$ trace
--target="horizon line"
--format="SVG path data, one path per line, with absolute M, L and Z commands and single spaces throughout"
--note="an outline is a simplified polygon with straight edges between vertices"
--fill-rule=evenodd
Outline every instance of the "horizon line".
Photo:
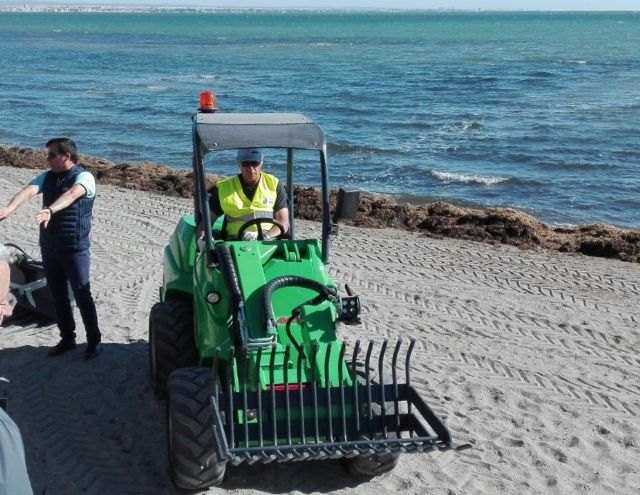
M 322 12 L 426 12 L 499 13 L 627 13 L 639 13 L 640 9 L 612 9 L 593 10 L 565 9 L 518 9 L 514 8 L 492 9 L 478 8 L 474 9 L 464 8 L 436 8 L 392 7 L 386 8 L 378 7 L 374 8 L 360 7 L 271 7 L 245 6 L 241 7 L 227 6 L 183 6 L 167 4 L 161 5 L 137 4 L 123 5 L 119 4 L 57 3 L 44 1 L 31 4 L 27 2 L 8 4 L 0 3 L 0 12 L 8 9 L 25 11 L 63 9 L 71 9 L 76 10 L 85 9 L 90 10 L 95 9 L 103 12 L 116 11 L 164 10 L 183 11 L 269 11 L 276 12 L 289 11 Z

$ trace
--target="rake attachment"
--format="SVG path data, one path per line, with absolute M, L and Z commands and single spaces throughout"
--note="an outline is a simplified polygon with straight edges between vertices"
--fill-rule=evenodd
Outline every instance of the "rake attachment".
M 313 344 L 309 358 L 300 352 L 292 361 L 290 345 L 285 347 L 282 362 L 277 366 L 277 352 L 270 352 L 270 361 L 266 364 L 268 384 L 264 383 L 262 348 L 258 351 L 255 362 L 247 352 L 236 353 L 231 349 L 226 359 L 225 380 L 220 379 L 221 374 L 215 376 L 212 398 L 214 441 L 218 459 L 237 465 L 244 463 L 261 463 L 376 456 L 404 453 L 442 451 L 455 448 L 448 430 L 411 384 L 409 364 L 416 340 L 411 340 L 404 359 L 405 382 L 399 383 L 398 376 L 399 358 L 402 342 L 398 340 L 393 351 L 389 378 L 384 365 L 388 343 L 385 339 L 378 354 L 376 371 L 373 365 L 374 342 L 369 342 L 364 355 L 364 362 L 360 360 L 360 342 L 356 341 L 350 360 L 345 363 L 346 343 Z M 331 383 L 328 377 L 337 362 L 339 367 L 337 383 Z M 282 369 L 283 382 L 276 385 L 274 381 L 277 367 Z M 239 387 L 234 387 L 232 376 L 239 377 Z M 338 352 L 338 361 L 331 358 L 336 347 Z M 219 354 L 214 363 L 214 370 L 219 369 Z M 309 380 L 304 380 L 306 367 L 308 371 Z

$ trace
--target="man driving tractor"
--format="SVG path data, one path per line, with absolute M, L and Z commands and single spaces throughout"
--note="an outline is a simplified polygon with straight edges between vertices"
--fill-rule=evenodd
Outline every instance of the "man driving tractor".
M 287 194 L 283 184 L 274 176 L 262 171 L 264 157 L 261 151 L 257 149 L 239 149 L 237 156 L 237 162 L 241 173 L 229 179 L 218 182 L 212 191 L 209 200 L 209 207 L 211 211 L 211 221 L 224 214 L 225 218 L 223 228 L 223 236 L 230 239 L 237 237 L 242 226 L 246 222 L 257 218 L 274 219 L 284 227 L 284 231 L 277 225 L 271 223 L 262 236 L 265 241 L 286 234 L 289 228 L 289 215 Z M 242 233 L 242 240 L 255 240 L 259 238 L 260 227 L 256 225 Z

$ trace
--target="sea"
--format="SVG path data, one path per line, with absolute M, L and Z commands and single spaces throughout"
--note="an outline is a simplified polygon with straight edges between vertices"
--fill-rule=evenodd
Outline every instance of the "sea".
M 2 64 L 0 83 L 0 144 L 41 148 L 50 136 L 73 137 L 83 154 L 102 157 L 117 163 L 153 162 L 180 169 L 191 168 L 191 122 L 202 90 L 215 91 L 219 112 L 300 112 L 321 125 L 327 137 L 331 186 L 386 194 L 398 200 L 416 203 L 441 200 L 474 207 L 511 207 L 520 209 L 553 226 L 604 223 L 640 229 L 640 12 L 471 12 L 217 11 L 103 12 L 0 12 L 0 49 Z M 296 154 L 295 183 L 311 186 L 320 184 L 317 155 Z M 224 153 L 206 164 L 210 172 L 228 176 L 236 171 L 233 155 Z M 265 167 L 280 176 L 285 155 L 267 149 Z

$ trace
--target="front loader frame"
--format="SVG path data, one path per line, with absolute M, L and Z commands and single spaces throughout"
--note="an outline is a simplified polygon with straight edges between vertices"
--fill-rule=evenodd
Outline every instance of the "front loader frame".
M 248 377 L 249 357 L 246 352 L 235 352 L 232 348 L 226 358 L 226 383 L 222 383 L 215 370 L 219 369 L 219 354 L 214 362 L 214 393 L 211 399 L 214 412 L 214 433 L 217 457 L 235 464 L 262 462 L 283 462 L 340 458 L 379 454 L 421 452 L 457 448 L 452 442 L 450 432 L 411 385 L 410 372 L 410 361 L 416 340 L 411 340 L 404 359 L 405 383 L 398 383 L 398 365 L 402 341 L 398 340 L 393 351 L 390 382 L 385 384 L 385 355 L 389 344 L 385 339 L 379 352 L 376 375 L 372 361 L 373 342 L 369 342 L 365 352 L 361 380 L 344 375 L 341 367 L 337 387 L 323 382 L 312 372 L 310 383 L 301 382 L 304 355 L 299 354 L 295 364 L 298 380 L 290 384 L 286 371 L 282 386 L 262 386 L 259 375 Z M 331 349 L 336 348 L 342 362 L 346 355 L 346 343 L 325 344 L 324 363 L 316 363 L 320 345 L 314 342 L 310 358 L 312 370 L 320 366 L 325 369 L 325 377 L 329 375 Z M 351 376 L 360 364 L 360 341 L 356 341 L 350 361 Z M 233 366 L 240 371 L 240 385 L 235 387 L 231 379 Z M 285 363 L 290 355 L 290 345 L 285 350 Z M 274 363 L 270 363 L 271 380 L 273 384 Z

